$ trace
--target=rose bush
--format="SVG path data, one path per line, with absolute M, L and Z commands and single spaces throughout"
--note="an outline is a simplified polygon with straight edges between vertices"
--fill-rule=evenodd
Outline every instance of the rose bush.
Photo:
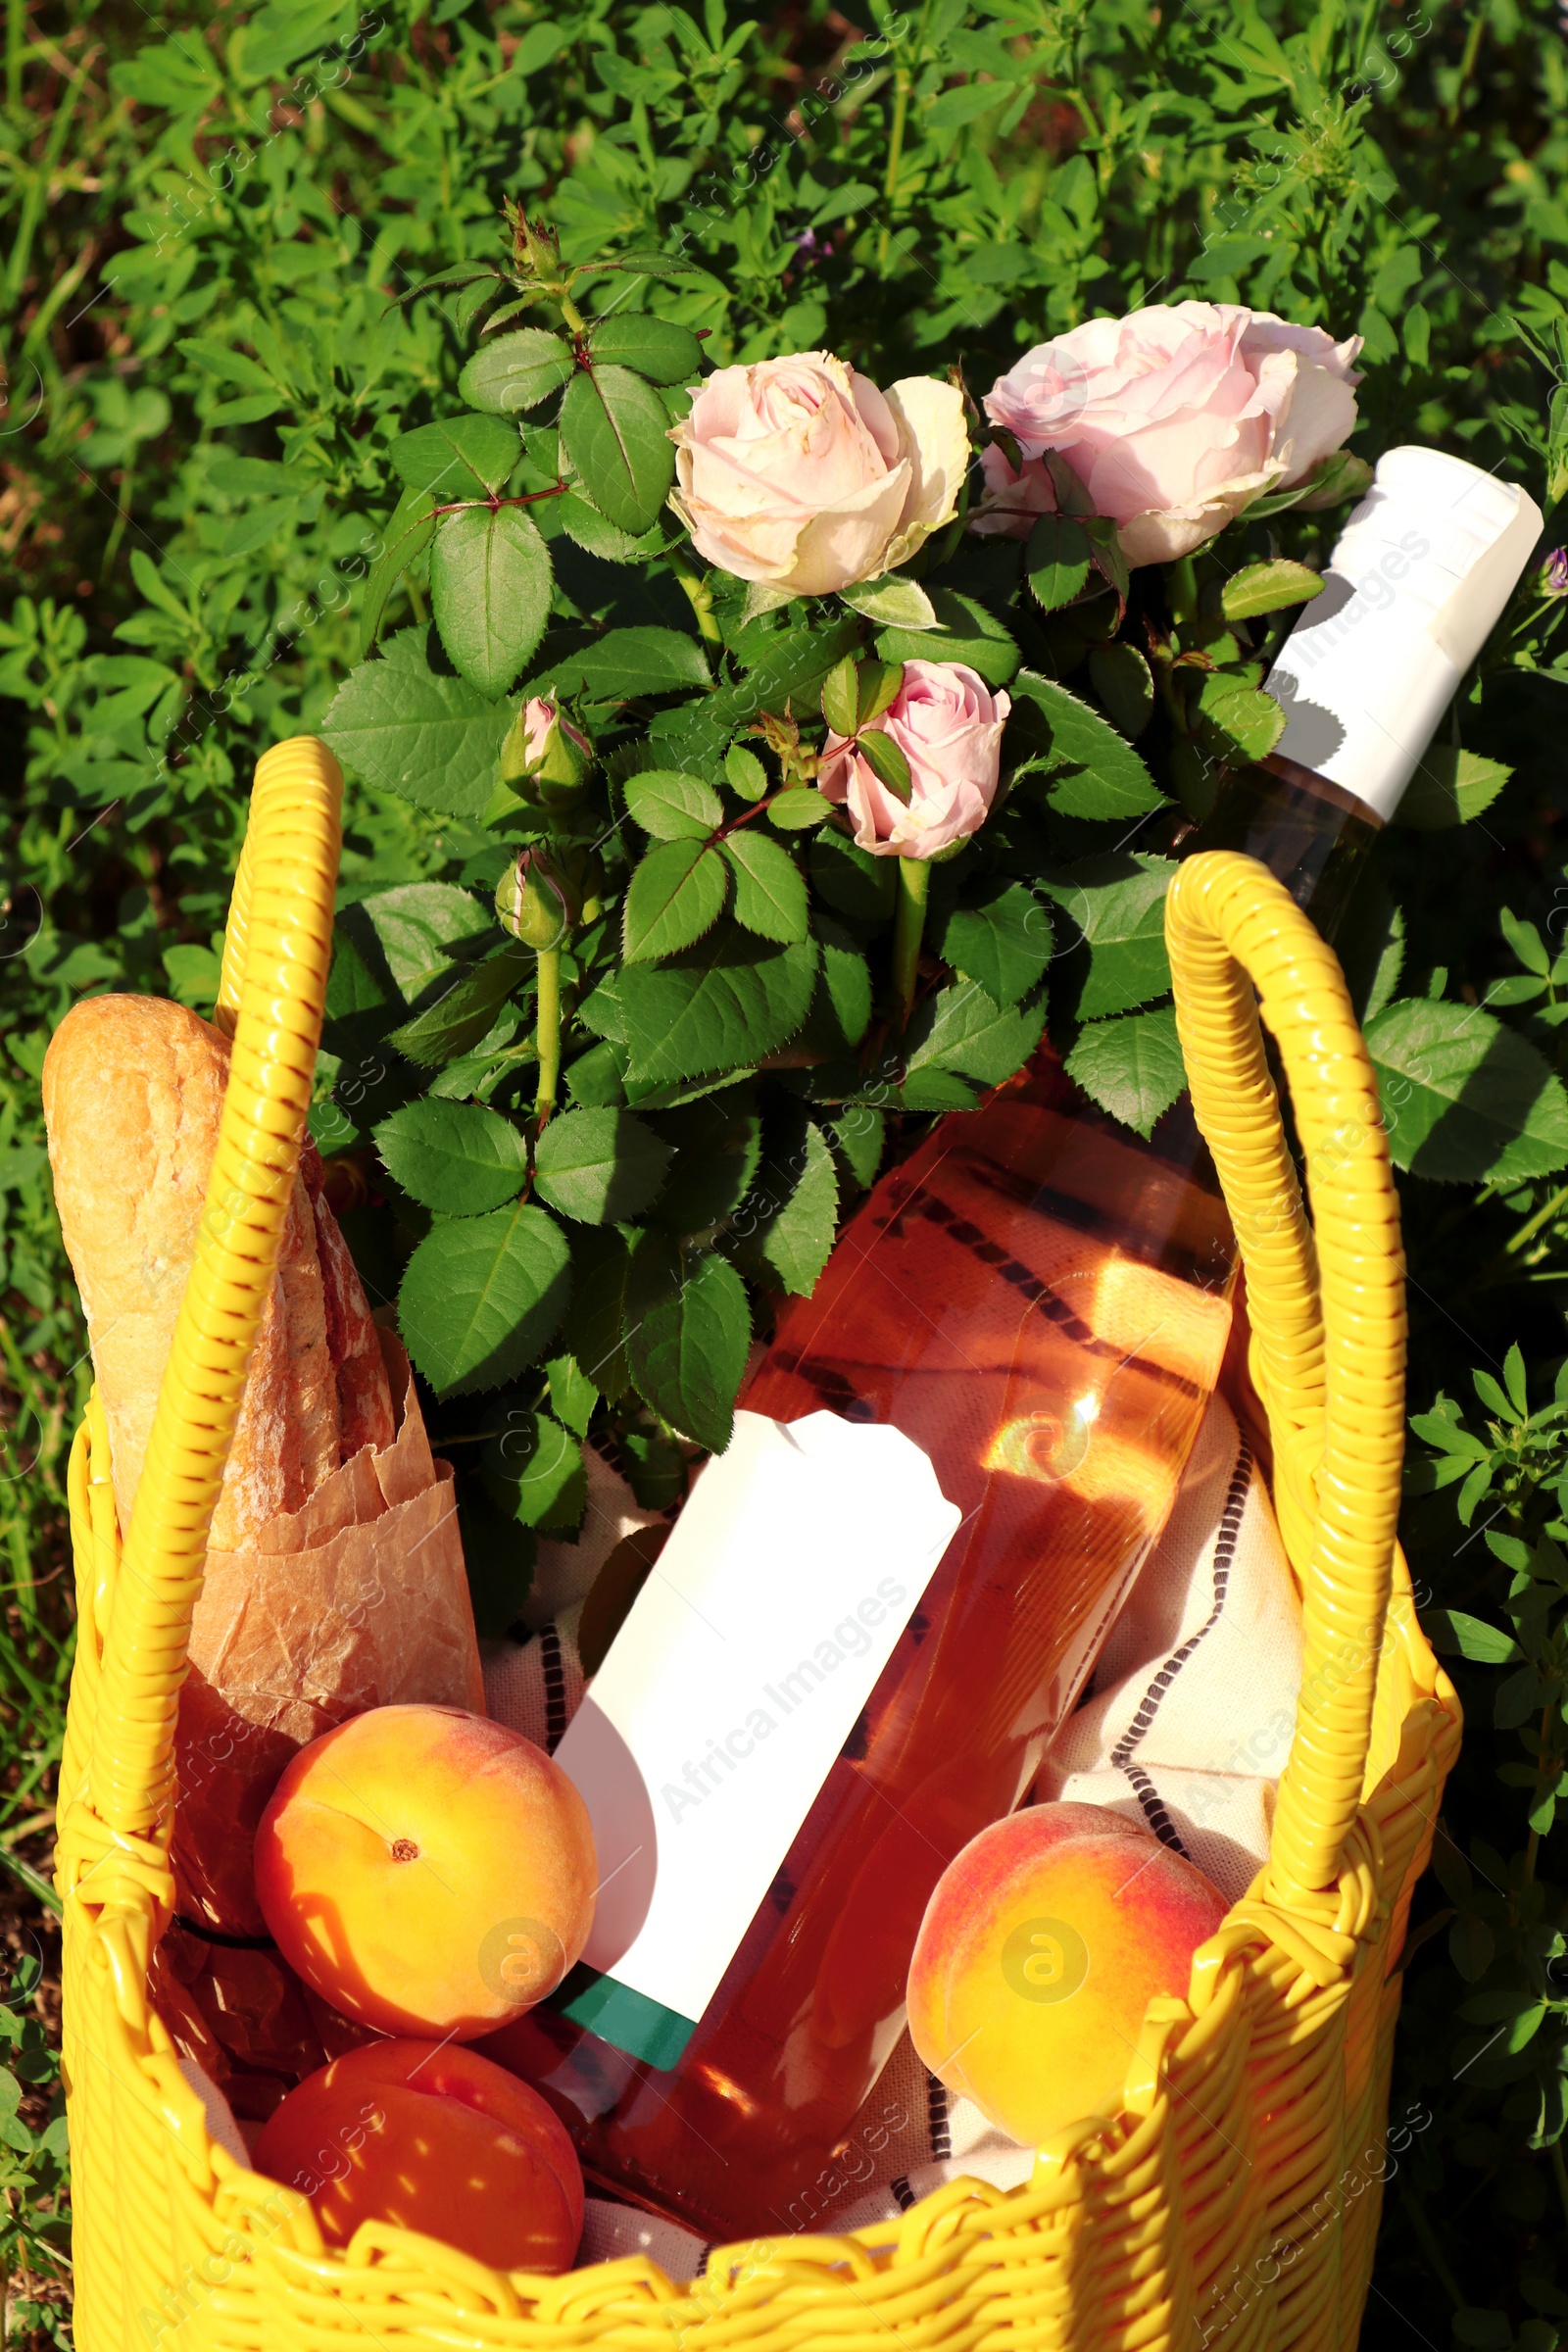
M 1337 343 L 1327 332 L 1235 305 L 1189 301 L 1141 309 L 1122 318 L 1098 318 L 1034 348 L 995 384 L 983 403 L 993 424 L 1014 437 L 1022 464 L 1021 473 L 995 443 L 982 453 L 988 500 L 972 525 L 976 531 L 1026 538 L 1036 516 L 1058 509 L 1046 452 L 1056 452 L 1080 478 L 1096 514 L 1116 521 L 1122 554 L 1134 567 L 1181 557 L 1198 549 L 1264 493 L 1300 484 L 1343 444 L 1356 421 L 1353 363 L 1362 345 L 1358 335 Z
M 901 687 L 877 724 L 902 750 L 911 778 L 907 804 L 878 775 L 854 739 L 829 730 L 815 782 L 829 801 L 850 809 L 857 846 L 875 855 L 927 859 L 974 833 L 988 814 L 999 781 L 1003 731 L 1012 704 L 1004 691 L 994 692 L 964 663 L 913 660 L 905 664 Z
M 689 415 L 670 430 L 677 449 L 678 489 L 670 500 L 702 557 L 732 574 L 794 595 L 825 595 L 874 577 L 906 561 L 955 512 L 970 455 L 959 390 L 928 377 L 906 377 L 885 392 L 831 354 L 820 352 L 718 369 L 698 390 Z

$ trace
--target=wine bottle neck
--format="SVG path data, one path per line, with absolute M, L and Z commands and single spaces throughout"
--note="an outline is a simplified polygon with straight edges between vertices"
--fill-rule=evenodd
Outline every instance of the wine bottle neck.
M 1180 842 L 1180 855 L 1222 849 L 1244 852 L 1269 868 L 1310 916 L 1325 939 L 1333 940 L 1365 858 L 1383 821 L 1352 794 L 1288 759 L 1272 754 L 1262 761 L 1231 770 L 1221 785 L 1212 811 Z

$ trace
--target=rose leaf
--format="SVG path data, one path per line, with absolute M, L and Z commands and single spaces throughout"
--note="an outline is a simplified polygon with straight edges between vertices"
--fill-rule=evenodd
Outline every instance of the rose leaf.
M 570 1293 L 571 1261 L 566 1238 L 546 1210 L 530 1205 L 516 1205 L 472 1218 L 438 1222 L 414 1251 L 405 1270 L 398 1299 L 399 1328 L 413 1361 L 443 1397 L 492 1388 L 514 1378 L 535 1358 L 560 1323 Z
M 806 940 L 808 930 L 808 900 L 805 878 L 782 844 L 751 830 L 732 834 L 722 845 L 722 853 L 733 873 L 735 885 L 734 912 L 738 921 L 757 935 L 789 944 Z
M 1172 1006 L 1164 1006 L 1086 1023 L 1064 1064 L 1069 1075 L 1098 1105 L 1147 1139 L 1158 1119 L 1182 1092 L 1186 1079 Z
M 431 606 L 442 644 L 458 671 L 493 701 L 508 692 L 542 636 L 548 618 L 553 586 L 553 568 L 548 547 L 528 514 L 518 508 L 474 506 L 443 517 L 437 529 L 430 564 Z
M 588 1224 L 619 1223 L 642 1214 L 662 1187 L 671 1155 L 671 1148 L 629 1111 L 607 1107 L 573 1109 L 551 1120 L 535 1147 L 535 1191 L 550 1206 Z
M 494 1210 L 522 1192 L 527 1172 L 527 1151 L 520 1133 L 498 1112 L 482 1104 L 423 1097 L 411 1101 L 374 1128 L 376 1147 L 392 1178 L 416 1201 L 447 1216 L 463 1217 Z
M 632 874 L 623 908 L 624 961 L 628 964 L 668 956 L 692 945 L 716 922 L 723 908 L 727 888 L 725 863 L 699 841 L 678 839 L 662 842 L 647 854 Z
M 610 365 L 577 370 L 567 387 L 560 417 L 561 441 L 591 501 L 612 523 L 630 533 L 646 532 L 657 519 L 674 477 L 675 450 L 667 435 L 668 416 L 658 394 L 644 379 L 623 367 Z
M 744 1285 L 725 1257 L 711 1250 L 687 1253 L 673 1238 L 652 1230 L 641 1236 L 632 1257 L 626 1299 L 626 1346 L 633 1383 L 645 1401 L 671 1426 L 712 1451 L 723 1451 L 732 1434 L 734 1402 L 744 1370 L 752 1331 Z
M 471 408 L 499 416 L 511 416 L 536 407 L 573 374 L 575 363 L 570 349 L 557 333 L 531 326 L 502 336 L 484 346 L 468 360 L 459 378 L 459 394 Z

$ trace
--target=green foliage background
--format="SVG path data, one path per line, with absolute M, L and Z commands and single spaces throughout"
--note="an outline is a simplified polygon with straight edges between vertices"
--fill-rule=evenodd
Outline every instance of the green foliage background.
M 703 330 L 710 364 L 827 345 L 883 382 L 959 358 L 976 391 L 1041 335 L 1150 299 L 1238 299 L 1367 338 L 1357 452 L 1429 437 L 1525 481 L 1552 519 L 1568 484 L 1568 43 L 1548 6 L 1148 5 L 1146 0 L 930 0 L 910 9 L 589 7 L 551 14 L 517 0 L 356 11 L 327 0 L 181 15 L 8 2 L 1 144 L 6 409 L 0 424 L 0 550 L 16 591 L 0 630 L 5 758 L 0 1165 L 4 1789 L 13 2072 L 0 2082 L 0 2238 L 16 2340 L 64 2341 L 62 2145 L 51 2059 L 46 1833 L 70 1647 L 63 1526 L 64 1452 L 85 1387 L 81 1330 L 49 1201 L 35 1081 L 50 1027 L 84 989 L 149 987 L 205 1006 L 253 760 L 278 735 L 318 727 L 358 657 L 362 583 L 396 494 L 388 453 L 395 435 L 454 411 L 467 335 L 441 302 L 387 303 L 456 259 L 494 256 L 503 198 L 550 213 L 573 261 L 627 247 L 676 248 L 710 273 L 650 306 Z M 1457 1139 L 1436 1104 L 1404 1187 L 1414 1329 L 1409 1552 L 1431 1624 L 1460 1682 L 1470 1727 L 1430 1883 L 1418 1899 L 1394 2108 L 1416 2119 L 1391 2183 L 1366 2340 L 1548 2349 L 1568 2325 L 1568 2176 L 1561 2149 L 1568 2069 L 1568 1858 L 1554 1814 L 1568 1760 L 1568 1458 L 1561 1285 L 1568 1272 L 1568 1190 L 1516 1148 L 1548 1084 L 1533 1058 L 1502 1118 Z M 1470 1006 L 1560 1069 L 1567 983 L 1560 601 L 1522 598 L 1463 712 L 1464 746 L 1514 772 L 1467 825 L 1392 831 L 1362 921 L 1363 994 L 1400 982 L 1406 1026 Z M 344 898 L 476 879 L 474 828 L 353 783 Z M 414 1200 L 356 1240 L 388 1288 L 421 1228 Z M 625 1431 L 651 1494 L 680 1474 L 653 1417 Z M 417 577 L 393 618 L 421 618 Z M 551 1393 L 565 1427 L 582 1401 Z

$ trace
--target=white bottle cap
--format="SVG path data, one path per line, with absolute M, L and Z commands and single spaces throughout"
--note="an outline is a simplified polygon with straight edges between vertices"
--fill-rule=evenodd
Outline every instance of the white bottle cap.
M 1276 660 L 1264 689 L 1286 709 L 1287 724 L 1275 752 L 1341 786 L 1385 819 L 1394 812 L 1462 678 L 1505 606 L 1544 527 L 1541 514 L 1525 491 L 1442 451 L 1408 445 L 1387 453 L 1335 548 L 1322 590 L 1304 609 Z

